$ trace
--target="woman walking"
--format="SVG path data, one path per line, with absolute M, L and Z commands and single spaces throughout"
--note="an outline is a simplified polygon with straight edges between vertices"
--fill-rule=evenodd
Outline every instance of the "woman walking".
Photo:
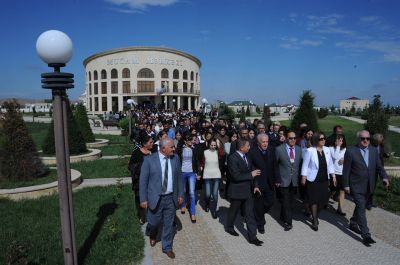
M 218 218 L 217 217 L 217 211 L 218 195 L 221 177 L 221 173 L 219 167 L 218 155 L 217 148 L 217 143 L 215 139 L 209 140 L 209 149 L 204 151 L 204 156 L 205 164 L 203 174 L 204 183 L 205 191 L 205 209 L 207 213 L 211 209 L 211 214 L 214 219 Z
M 311 141 L 312 147 L 308 148 L 303 159 L 301 174 L 302 177 L 301 182 L 302 185 L 306 185 L 306 199 L 310 208 L 312 219 L 312 223 L 311 227 L 314 231 L 318 231 L 318 215 L 320 211 L 327 203 L 329 199 L 329 175 L 332 176 L 333 185 L 336 186 L 336 178 L 334 172 L 333 164 L 329 148 L 324 146 L 325 144 L 325 134 L 316 132 L 312 135 Z

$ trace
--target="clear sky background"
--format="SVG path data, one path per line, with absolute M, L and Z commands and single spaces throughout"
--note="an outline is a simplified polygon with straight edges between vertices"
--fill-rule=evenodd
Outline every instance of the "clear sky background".
M 228 101 L 237 100 L 251 100 L 256 103 L 297 103 L 302 90 L 311 89 L 316 97 L 316 103 L 320 105 L 339 105 L 338 101 L 352 96 L 371 99 L 374 94 L 381 94 L 383 102 L 400 106 L 400 1 L 392 0 L 215 0 L 40 0 L 8 0 L 1 3 L 0 30 L 0 97 L 50 98 L 50 91 L 41 88 L 40 73 L 51 70 L 36 55 L 35 45 L 39 34 L 50 29 L 58 29 L 68 34 L 74 42 L 74 56 L 63 71 L 75 73 L 75 88 L 69 91 L 70 98 L 75 99 L 84 92 L 84 73 L 83 60 L 93 54 L 109 49 L 132 46 L 161 46 L 174 48 L 194 55 L 202 61 L 201 76 L 201 94 L 211 102 L 217 99 Z

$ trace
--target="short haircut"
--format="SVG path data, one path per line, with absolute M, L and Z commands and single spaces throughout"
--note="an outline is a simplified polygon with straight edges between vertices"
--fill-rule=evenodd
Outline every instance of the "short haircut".
M 159 141 L 159 145 L 160 149 L 164 148 L 167 144 L 167 143 L 171 141 L 173 144 L 173 140 L 172 139 L 167 137 L 168 138 L 164 138 Z
M 333 132 L 335 133 L 338 128 L 342 129 L 344 128 L 340 125 L 335 125 L 333 128 Z
M 249 140 L 245 139 L 238 139 L 237 142 L 237 150 L 239 150 L 247 144 L 249 143 Z
M 357 140 L 360 140 L 361 134 L 367 132 L 369 135 L 369 131 L 367 130 L 361 130 L 356 133 Z
M 295 131 L 290 129 L 286 131 L 285 136 L 287 137 L 289 133 L 294 133 L 296 137 L 296 135 L 297 135 Z
M 260 142 L 261 140 L 261 138 L 266 137 L 268 141 L 269 138 L 268 135 L 264 133 L 261 133 L 257 135 L 257 141 Z

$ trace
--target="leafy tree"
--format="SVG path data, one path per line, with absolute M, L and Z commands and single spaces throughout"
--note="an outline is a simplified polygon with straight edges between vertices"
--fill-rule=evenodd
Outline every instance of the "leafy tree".
M 371 135 L 375 134 L 376 133 L 381 133 L 385 136 L 388 130 L 388 125 L 389 115 L 386 114 L 382 103 L 380 99 L 380 95 L 374 95 L 373 103 L 369 106 L 368 111 L 368 116 L 367 121 L 365 125 L 365 129 L 369 131 Z
M 48 170 L 42 162 L 37 151 L 36 147 L 19 110 L 20 106 L 15 100 L 8 102 L 4 102 L 4 106 L 7 110 L 0 122 L 0 177 L 11 180 L 26 180 L 40 177 L 47 174 Z
M 316 131 L 318 130 L 318 126 L 316 114 L 313 108 L 314 108 L 314 96 L 311 92 L 311 90 L 307 90 L 302 93 L 299 101 L 300 105 L 298 109 L 296 111 L 294 115 L 293 119 L 291 123 L 291 128 L 296 130 L 299 129 L 301 123 L 306 123 L 308 127 L 309 128 L 313 130 Z
M 259 106 L 256 106 L 256 113 L 259 114 L 260 114 L 261 111 Z
M 78 103 L 75 109 L 74 116 L 74 117 L 79 128 L 86 143 L 87 142 L 95 142 L 95 138 L 90 126 L 85 106 L 81 103 Z
M 246 109 L 246 114 L 245 115 L 247 116 L 251 116 L 250 109 L 248 105 Z
M 245 111 L 243 106 L 240 113 L 240 122 L 245 121 L 246 121 L 246 116 Z
M 69 101 L 67 101 L 67 111 L 68 135 L 69 153 L 72 155 L 83 154 L 81 153 L 87 152 L 86 144 L 82 134 L 75 120 L 70 107 Z M 42 146 L 43 152 L 44 154 L 53 155 L 55 154 L 55 149 L 54 126 L 54 121 L 52 120 L 46 139 Z
M 221 104 L 219 108 L 219 112 L 220 118 L 222 118 L 228 120 L 233 120 L 235 117 L 235 112 L 225 104 Z
M 318 118 L 320 119 L 324 118 L 328 115 L 329 111 L 328 108 L 322 108 L 316 113 L 318 114 Z
M 271 111 L 269 107 L 270 106 L 264 106 L 263 110 L 263 114 L 262 119 L 264 120 L 265 124 L 265 126 L 269 126 L 267 125 L 271 124 Z

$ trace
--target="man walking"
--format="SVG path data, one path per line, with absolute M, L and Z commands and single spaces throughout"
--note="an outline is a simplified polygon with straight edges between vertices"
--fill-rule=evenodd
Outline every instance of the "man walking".
M 228 166 L 231 175 L 230 184 L 228 188 L 228 194 L 231 203 L 228 212 L 227 221 L 225 229 L 226 232 L 234 236 L 240 236 L 234 229 L 234 222 L 238 212 L 242 206 L 244 207 L 245 217 L 247 228 L 249 243 L 257 246 L 261 246 L 263 242 L 256 237 L 257 231 L 257 225 L 254 216 L 254 208 L 252 196 L 252 190 L 253 179 L 261 173 L 259 169 L 251 171 L 251 162 L 246 154 L 249 152 L 250 146 L 249 140 L 243 139 L 237 139 L 237 151 L 228 157 Z
M 358 144 L 354 147 L 347 149 L 344 157 L 343 174 L 343 186 L 346 192 L 352 194 L 355 204 L 355 208 L 351 219 L 349 228 L 353 231 L 361 234 L 363 240 L 363 244 L 368 247 L 375 242 L 370 235 L 366 217 L 366 205 L 370 194 L 374 192 L 376 185 L 377 174 L 381 177 L 385 186 L 389 186 L 389 179 L 381 163 L 377 149 L 374 146 L 370 145 L 370 133 L 365 130 L 361 130 L 357 135 Z
M 281 209 L 280 219 L 283 221 L 284 230 L 287 231 L 291 230 L 293 228 L 292 223 L 292 214 L 293 202 L 294 196 L 296 192 L 298 184 L 300 165 L 302 158 L 302 151 L 300 147 L 296 145 L 296 135 L 294 131 L 288 131 L 286 137 L 286 143 L 281 145 L 276 148 L 276 158 L 278 166 L 278 172 L 277 181 L 278 191 L 280 195 Z
M 255 146 L 250 149 L 249 156 L 252 163 L 252 168 L 261 170 L 261 174 L 254 178 L 254 212 L 259 234 L 260 233 L 264 235 L 265 231 L 264 225 L 266 224 L 265 215 L 272 207 L 275 199 L 275 177 L 277 174 L 277 170 L 275 154 L 275 150 L 271 147 L 268 146 L 268 137 L 265 133 L 257 134 L 257 146 Z
M 178 157 L 174 152 L 175 148 L 173 140 L 169 138 L 160 139 L 159 152 L 154 153 L 144 158 L 140 176 L 140 188 L 139 188 L 141 207 L 147 209 L 147 217 L 151 247 L 155 246 L 157 233 L 160 223 L 163 224 L 162 234 L 161 238 L 162 242 L 162 250 L 170 258 L 176 258 L 172 248 L 173 244 L 173 224 L 176 210 L 183 201 L 183 187 L 181 177 L 181 165 Z

